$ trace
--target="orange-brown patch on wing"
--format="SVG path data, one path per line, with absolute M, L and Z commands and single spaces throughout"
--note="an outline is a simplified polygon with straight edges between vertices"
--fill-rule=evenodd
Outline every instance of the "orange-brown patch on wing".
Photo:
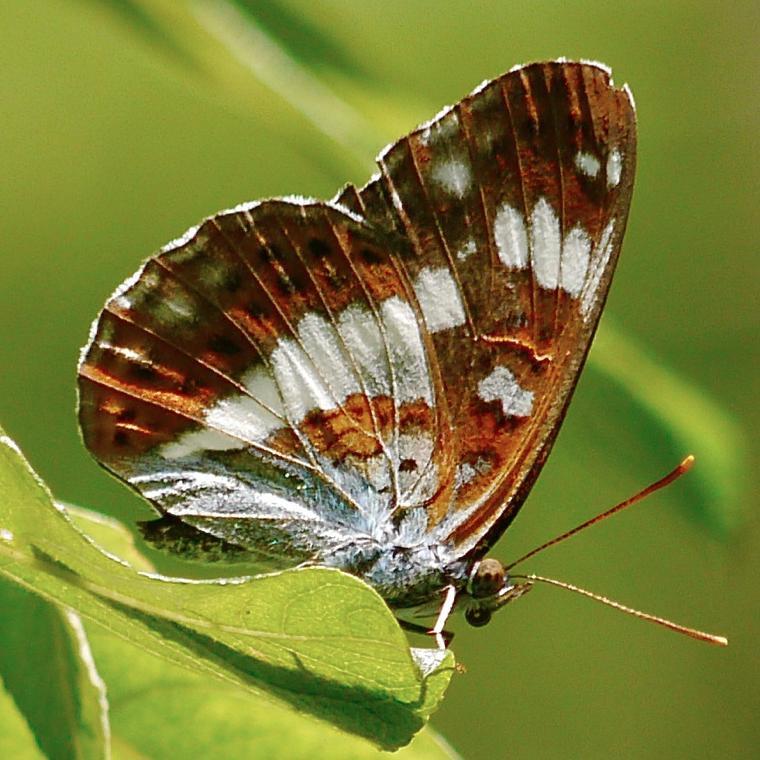
M 312 410 L 301 423 L 300 427 L 318 451 L 329 456 L 335 462 L 341 462 L 349 455 L 366 458 L 379 454 L 382 449 L 382 443 L 373 430 L 373 422 L 369 404 L 364 394 L 354 394 L 345 401 L 342 409 L 325 410 Z
M 212 404 L 216 399 L 239 389 L 232 381 L 203 363 L 139 327 L 108 312 L 103 312 L 96 336 L 80 369 L 80 374 L 102 385 L 123 391 L 128 394 L 195 418 L 201 418 L 204 408 Z
M 467 409 L 461 417 L 458 432 L 460 462 L 470 465 L 475 470 L 475 475 L 458 489 L 457 500 L 465 506 L 490 486 L 496 473 L 505 472 L 505 466 L 514 454 L 515 446 L 519 439 L 519 433 L 529 422 L 529 418 L 504 415 L 499 402 L 485 402 L 475 399 L 470 401 Z
M 342 462 L 348 455 L 364 460 L 380 454 L 384 444 L 392 443 L 394 418 L 397 413 L 400 432 L 429 432 L 433 420 L 432 409 L 423 401 L 419 400 L 402 404 L 394 415 L 394 400 L 386 396 L 375 397 L 370 400 L 360 392 L 347 397 L 341 409 L 326 410 L 312 410 L 299 426 L 319 453 L 327 455 L 335 462 Z
M 99 366 L 85 365 L 80 368 L 80 376 L 89 380 L 96 384 L 137 399 L 196 420 L 201 420 L 207 403 L 207 389 L 200 389 L 196 386 L 191 392 L 183 392 L 179 390 L 165 390 L 129 382 Z
M 98 378 L 96 373 L 87 372 L 84 367 L 79 379 L 82 402 L 80 408 L 80 423 L 85 443 L 95 456 L 107 464 L 125 457 L 134 457 L 158 445 L 169 442 L 193 425 L 193 420 L 153 402 L 135 396 L 103 383 L 104 378 Z

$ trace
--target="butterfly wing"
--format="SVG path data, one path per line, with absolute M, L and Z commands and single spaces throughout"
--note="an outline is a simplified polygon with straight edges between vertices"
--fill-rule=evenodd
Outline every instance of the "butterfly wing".
M 79 366 L 80 424 L 86 444 L 99 461 L 149 499 L 167 519 L 147 533 L 157 543 L 198 544 L 177 521 L 254 553 L 255 559 L 287 564 L 326 556 L 355 535 L 371 536 L 403 506 L 429 504 L 441 496 L 431 459 L 449 450 L 450 426 L 435 401 L 442 395 L 440 374 L 430 360 L 433 353 L 413 288 L 400 263 L 405 244 L 333 204 L 268 200 L 214 216 L 151 259 L 113 294 L 96 322 Z
M 179 523 L 280 566 L 306 560 L 324 561 L 365 539 L 405 546 L 445 544 L 453 557 L 484 551 L 515 515 L 551 446 L 593 335 L 620 246 L 631 193 L 635 156 L 634 113 L 627 91 L 614 89 L 605 70 L 590 64 L 554 63 L 523 67 L 489 83 L 382 153 L 379 175 L 360 191 L 348 186 L 335 204 L 280 200 L 248 205 L 213 217 L 151 259 L 110 298 L 95 325 L 79 367 L 80 422 L 86 444 L 102 463 L 148 498 L 174 527 Z M 181 533 L 177 541 L 200 542 Z
M 404 261 L 410 280 L 423 281 L 431 304 L 425 314 L 428 326 L 446 325 L 431 335 L 444 382 L 446 403 L 454 430 L 455 495 L 448 509 L 430 514 L 430 528 L 439 541 L 453 543 L 458 554 L 480 555 L 498 538 L 517 513 L 551 448 L 586 356 L 607 294 L 623 237 L 633 186 L 636 144 L 634 106 L 628 88 L 615 88 L 605 67 L 592 63 L 554 62 L 525 65 L 479 87 L 473 93 L 388 148 L 378 158 L 379 174 L 359 191 L 349 185 L 338 200 L 376 224 L 408 238 L 415 254 Z M 463 320 L 447 319 L 447 303 L 462 304 Z

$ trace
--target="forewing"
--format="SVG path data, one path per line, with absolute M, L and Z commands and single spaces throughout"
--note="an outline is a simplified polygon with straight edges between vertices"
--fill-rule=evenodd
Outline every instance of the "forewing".
M 388 148 L 378 158 L 380 173 L 361 190 L 348 186 L 337 199 L 371 221 L 408 238 L 414 254 L 403 262 L 431 332 L 445 388 L 445 399 L 455 433 L 452 443 L 456 468 L 454 501 L 446 511 L 430 512 L 430 529 L 439 540 L 452 542 L 459 554 L 480 554 L 494 542 L 516 514 L 548 454 L 581 369 L 606 298 L 622 240 L 631 197 L 635 165 L 635 111 L 629 91 L 614 87 L 605 67 L 590 63 L 554 62 L 527 65 L 481 85 L 473 93 Z
M 451 446 L 438 373 L 428 333 L 403 264 L 405 241 L 371 227 L 355 215 L 332 204 L 280 200 L 249 205 L 212 217 L 151 259 L 110 298 L 95 325 L 79 367 L 80 419 L 84 440 L 97 459 L 149 499 L 161 512 L 229 542 L 281 560 L 320 559 L 354 535 L 371 535 L 385 522 L 415 506 L 421 510 L 449 496 L 436 477 Z

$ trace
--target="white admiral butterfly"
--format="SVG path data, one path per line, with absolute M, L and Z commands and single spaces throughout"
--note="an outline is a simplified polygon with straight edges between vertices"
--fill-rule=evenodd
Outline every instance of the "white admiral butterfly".
M 515 517 L 550 451 L 590 346 L 618 259 L 632 193 L 636 154 L 635 110 L 629 90 L 613 86 L 608 69 L 595 63 L 558 61 L 521 66 L 483 85 L 380 153 L 377 174 L 361 189 L 348 185 L 330 202 L 293 198 L 248 203 L 210 218 L 161 250 L 111 296 L 95 324 L 79 366 L 80 422 L 86 444 L 100 462 L 148 499 L 163 517 L 142 527 L 148 541 L 193 557 L 254 560 L 271 569 L 311 563 L 341 568 L 371 583 L 395 610 L 442 608 L 434 632 L 440 636 L 447 615 L 460 600 L 472 625 L 487 623 L 493 611 L 531 587 L 532 579 L 516 584 L 498 561 L 482 558 Z

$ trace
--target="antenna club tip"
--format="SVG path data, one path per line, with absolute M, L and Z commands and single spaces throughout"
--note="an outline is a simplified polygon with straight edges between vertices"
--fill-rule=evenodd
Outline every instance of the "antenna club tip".
M 695 457 L 693 454 L 689 454 L 689 455 L 685 457 L 679 466 L 679 470 L 684 473 L 689 471 L 695 463 Z

